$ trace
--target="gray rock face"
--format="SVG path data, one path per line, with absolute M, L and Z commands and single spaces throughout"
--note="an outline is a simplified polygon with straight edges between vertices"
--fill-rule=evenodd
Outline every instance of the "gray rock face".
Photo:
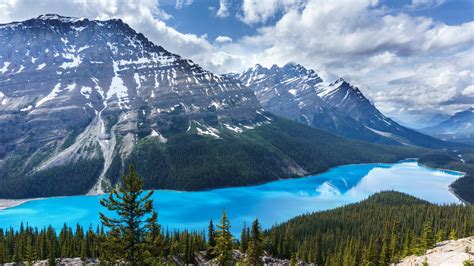
M 101 158 L 105 161 L 102 176 L 109 167 L 114 151 L 126 156 L 132 150 L 137 138 L 149 136 L 157 137 L 164 143 L 168 135 L 196 128 L 198 133 L 218 137 L 216 127 L 241 128 L 268 121 L 252 90 L 231 79 L 215 75 L 189 60 L 171 53 L 149 41 L 145 36 L 136 32 L 120 20 L 96 21 L 52 15 L 44 15 L 34 19 L 0 25 L 0 106 L 0 169 L 11 162 L 12 157 L 16 156 L 28 162 L 16 164 L 17 173 L 30 174 L 69 162 L 90 158 Z M 100 181 L 95 189 L 100 192 Z M 41 156 L 33 156 L 41 151 Z
M 242 84 L 247 86 L 253 90 L 263 107 L 271 113 L 304 123 L 314 127 L 326 130 L 347 137 L 377 143 L 420 146 L 427 147 L 443 147 L 449 145 L 442 141 L 422 134 L 404 127 L 382 114 L 362 93 L 358 88 L 341 79 L 328 83 L 323 81 L 314 70 L 309 70 L 298 64 L 289 63 L 282 67 L 274 66 L 267 68 L 258 65 L 239 74 L 227 74 L 226 76 L 240 80 Z

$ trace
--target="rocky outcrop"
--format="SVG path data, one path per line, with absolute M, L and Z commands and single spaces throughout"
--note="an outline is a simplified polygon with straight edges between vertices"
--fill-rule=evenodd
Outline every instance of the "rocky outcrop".
M 474 265 L 474 237 L 470 237 L 457 240 L 450 240 L 438 243 L 430 250 L 426 251 L 425 255 L 419 256 L 412 256 L 405 258 L 399 263 L 395 264 L 401 266 L 421 266 L 425 261 L 430 265 L 465 265 L 464 262 L 471 262 L 467 265 Z

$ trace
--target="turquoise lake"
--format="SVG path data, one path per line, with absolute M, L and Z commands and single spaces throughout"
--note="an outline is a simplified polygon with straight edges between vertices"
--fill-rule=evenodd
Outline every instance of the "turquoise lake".
M 210 219 L 218 222 L 224 207 L 230 218 L 234 235 L 239 233 L 245 220 L 249 225 L 257 216 L 265 229 L 274 224 L 285 221 L 293 217 L 304 213 L 330 209 L 361 200 L 376 192 L 387 190 L 401 191 L 438 204 L 460 203 L 460 200 L 449 191 L 449 184 L 462 175 L 457 172 L 427 168 L 418 164 L 415 160 L 407 160 L 392 164 L 364 164 L 339 166 L 320 174 L 303 178 L 282 180 L 254 186 L 217 189 L 195 192 L 187 192 L 164 190 L 156 190 L 154 194 L 154 204 L 159 214 L 159 223 L 170 229 L 181 229 L 185 228 L 200 230 L 205 229 Z M 99 204 L 100 196 L 71 196 L 30 201 L 18 206 L 0 211 L 0 227 L 19 227 L 21 222 L 38 227 L 50 225 L 59 230 L 65 222 L 72 227 L 78 223 L 86 227 L 91 225 L 95 228 L 100 223 L 98 213 L 105 210 Z

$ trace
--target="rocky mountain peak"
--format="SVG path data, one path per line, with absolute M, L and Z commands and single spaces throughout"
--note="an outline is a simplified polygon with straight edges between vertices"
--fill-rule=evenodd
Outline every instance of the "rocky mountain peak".
M 30 171 L 41 171 L 70 162 L 103 156 L 105 163 L 102 177 L 110 164 L 113 156 L 126 158 L 140 138 L 151 137 L 163 142 L 169 137 L 175 134 L 191 133 L 213 138 L 220 138 L 220 130 L 242 131 L 271 121 L 270 117 L 264 113 L 253 92 L 235 80 L 213 74 L 188 59 L 172 53 L 155 44 L 120 20 L 116 19 L 102 21 L 48 14 L 29 20 L 0 25 L 0 106 L 0 127 L 6 129 L 0 132 L 0 159 L 18 154 L 27 158 L 39 148 L 49 152 L 48 158 L 38 161 Z

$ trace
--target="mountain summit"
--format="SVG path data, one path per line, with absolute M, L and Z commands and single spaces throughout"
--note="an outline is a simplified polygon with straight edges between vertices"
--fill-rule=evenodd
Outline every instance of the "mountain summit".
M 417 132 L 402 126 L 384 115 L 367 99 L 359 89 L 341 78 L 329 83 L 323 81 L 314 70 L 307 69 L 299 64 L 290 63 L 281 67 L 274 65 L 268 68 L 257 65 L 239 74 L 232 73 L 224 76 L 236 79 L 253 90 L 262 106 L 271 113 L 346 137 L 376 143 L 393 144 L 434 148 L 447 147 L 449 144 L 429 136 Z
M 219 139 L 219 127 L 241 130 L 270 122 L 271 118 L 263 115 L 263 111 L 252 91 L 236 82 L 223 78 L 203 69 L 192 61 L 171 53 L 149 41 L 144 35 L 136 32 L 120 20 L 96 21 L 52 15 L 42 15 L 35 19 L 0 25 L 0 91 L 1 135 L 0 156 L 4 158 L 14 155 L 28 158 L 28 163 L 19 167 L 18 171 L 25 174 L 37 172 L 70 163 L 93 159 L 105 160 L 101 175 L 105 176 L 115 155 L 124 158 L 132 152 L 138 138 L 149 136 L 166 142 L 168 136 L 189 131 Z M 101 185 L 97 182 L 96 190 L 101 192 Z
M 44 15 L 30 20 L 0 25 L 0 155 L 0 198 L 17 198 L 94 193 L 100 193 L 114 185 L 130 164 L 135 164 L 137 170 L 144 179 L 146 188 L 161 188 L 191 190 L 215 187 L 244 185 L 319 172 L 340 164 L 398 160 L 408 156 L 413 157 L 412 151 L 389 148 L 351 141 L 274 116 L 263 109 L 253 91 L 231 77 L 222 77 L 209 72 L 193 62 L 156 45 L 118 19 L 104 21 L 65 17 L 57 15 Z M 280 70 L 288 77 L 297 76 L 308 84 L 320 84 L 320 77 L 296 64 Z M 323 100 L 317 97 L 313 100 L 323 104 Z

